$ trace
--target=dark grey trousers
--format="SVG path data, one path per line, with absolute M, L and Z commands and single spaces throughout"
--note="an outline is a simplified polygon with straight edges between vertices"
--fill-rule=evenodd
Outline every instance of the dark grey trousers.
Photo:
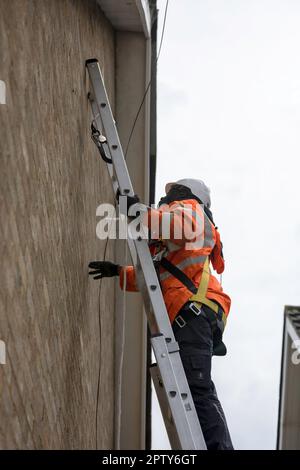
M 233 450 L 233 446 L 231 440 L 224 413 L 218 398 L 215 386 L 211 378 L 211 368 L 213 348 L 213 342 L 211 325 L 205 315 L 201 314 L 175 333 L 175 337 L 179 344 L 181 357 L 193 398 L 208 450 Z

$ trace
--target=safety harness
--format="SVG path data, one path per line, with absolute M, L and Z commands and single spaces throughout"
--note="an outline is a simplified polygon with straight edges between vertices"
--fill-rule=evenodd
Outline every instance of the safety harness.
M 195 303 L 201 311 L 202 304 L 210 308 L 205 309 L 205 313 L 211 324 L 214 342 L 214 355 L 221 356 L 226 355 L 226 347 L 222 340 L 222 336 L 226 323 L 227 318 L 223 310 L 219 306 L 219 305 L 206 297 L 210 274 L 209 265 L 209 258 L 207 255 L 203 268 L 201 279 L 198 288 L 194 284 L 190 278 L 185 273 L 164 257 L 160 260 L 160 265 L 187 287 L 193 295 L 190 297 L 189 301 Z
M 198 288 L 194 284 L 190 278 L 181 270 L 176 266 L 164 257 L 160 261 L 161 266 L 169 272 L 190 290 L 193 295 L 191 296 L 190 301 L 195 302 L 206 305 L 212 310 L 216 313 L 218 312 L 218 304 L 217 304 L 206 297 L 207 290 L 208 286 L 210 273 L 209 268 L 209 257 L 206 258 L 204 265 L 200 282 Z

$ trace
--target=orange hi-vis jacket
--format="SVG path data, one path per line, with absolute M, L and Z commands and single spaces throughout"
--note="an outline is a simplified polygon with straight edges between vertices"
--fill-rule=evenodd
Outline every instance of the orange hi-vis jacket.
M 219 275 L 224 271 L 224 261 L 222 253 L 222 246 L 219 233 L 204 211 L 201 205 L 194 198 L 165 204 L 158 209 L 149 209 L 145 222 L 151 230 L 152 239 L 157 238 L 158 242 L 151 251 L 154 260 L 158 261 L 164 257 L 188 276 L 198 288 L 205 263 L 207 256 Z M 192 297 L 191 291 L 175 277 L 160 265 L 158 273 L 164 299 L 171 323 L 185 303 Z M 230 308 L 231 300 L 223 290 L 218 280 L 210 273 L 206 297 L 220 305 L 227 318 Z M 125 272 L 126 274 L 126 291 L 138 291 L 134 266 L 123 266 L 120 272 L 120 286 L 123 290 Z M 165 220 L 169 220 L 169 229 L 163 230 L 167 225 Z

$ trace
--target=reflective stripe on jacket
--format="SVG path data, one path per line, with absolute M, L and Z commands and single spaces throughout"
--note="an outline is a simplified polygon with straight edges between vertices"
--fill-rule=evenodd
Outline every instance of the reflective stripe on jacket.
M 152 230 L 151 235 L 160 239 L 160 248 L 151 250 L 154 257 L 164 256 L 181 270 L 198 286 L 200 281 L 205 261 L 208 255 L 215 270 L 220 274 L 224 271 L 224 260 L 222 254 L 222 246 L 218 231 L 204 212 L 202 206 L 194 199 L 175 201 L 168 205 L 163 205 L 158 210 L 152 209 L 148 211 L 148 225 Z M 171 323 L 182 307 L 191 297 L 191 292 L 177 279 L 160 265 L 159 273 L 161 288 Z M 217 278 L 210 274 L 206 297 L 216 302 L 222 307 L 227 317 L 229 312 L 231 301 L 228 295 L 223 290 Z M 131 291 L 137 291 L 134 266 L 126 266 L 121 269 L 120 276 L 120 285 L 123 289 L 124 274 L 126 270 L 126 290 Z M 170 229 L 166 236 L 163 230 L 163 220 L 168 217 L 170 221 Z M 153 235 L 153 219 L 160 220 L 155 228 L 159 232 Z M 193 238 L 194 233 L 198 235 Z M 177 236 L 181 234 L 181 239 Z

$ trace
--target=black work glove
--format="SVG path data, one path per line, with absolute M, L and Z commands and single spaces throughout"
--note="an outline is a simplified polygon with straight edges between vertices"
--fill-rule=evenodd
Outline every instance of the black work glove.
M 89 272 L 89 275 L 93 276 L 94 279 L 100 279 L 104 277 L 111 277 L 119 275 L 119 265 L 116 264 L 108 261 L 94 261 L 89 263 L 89 268 L 93 270 Z

